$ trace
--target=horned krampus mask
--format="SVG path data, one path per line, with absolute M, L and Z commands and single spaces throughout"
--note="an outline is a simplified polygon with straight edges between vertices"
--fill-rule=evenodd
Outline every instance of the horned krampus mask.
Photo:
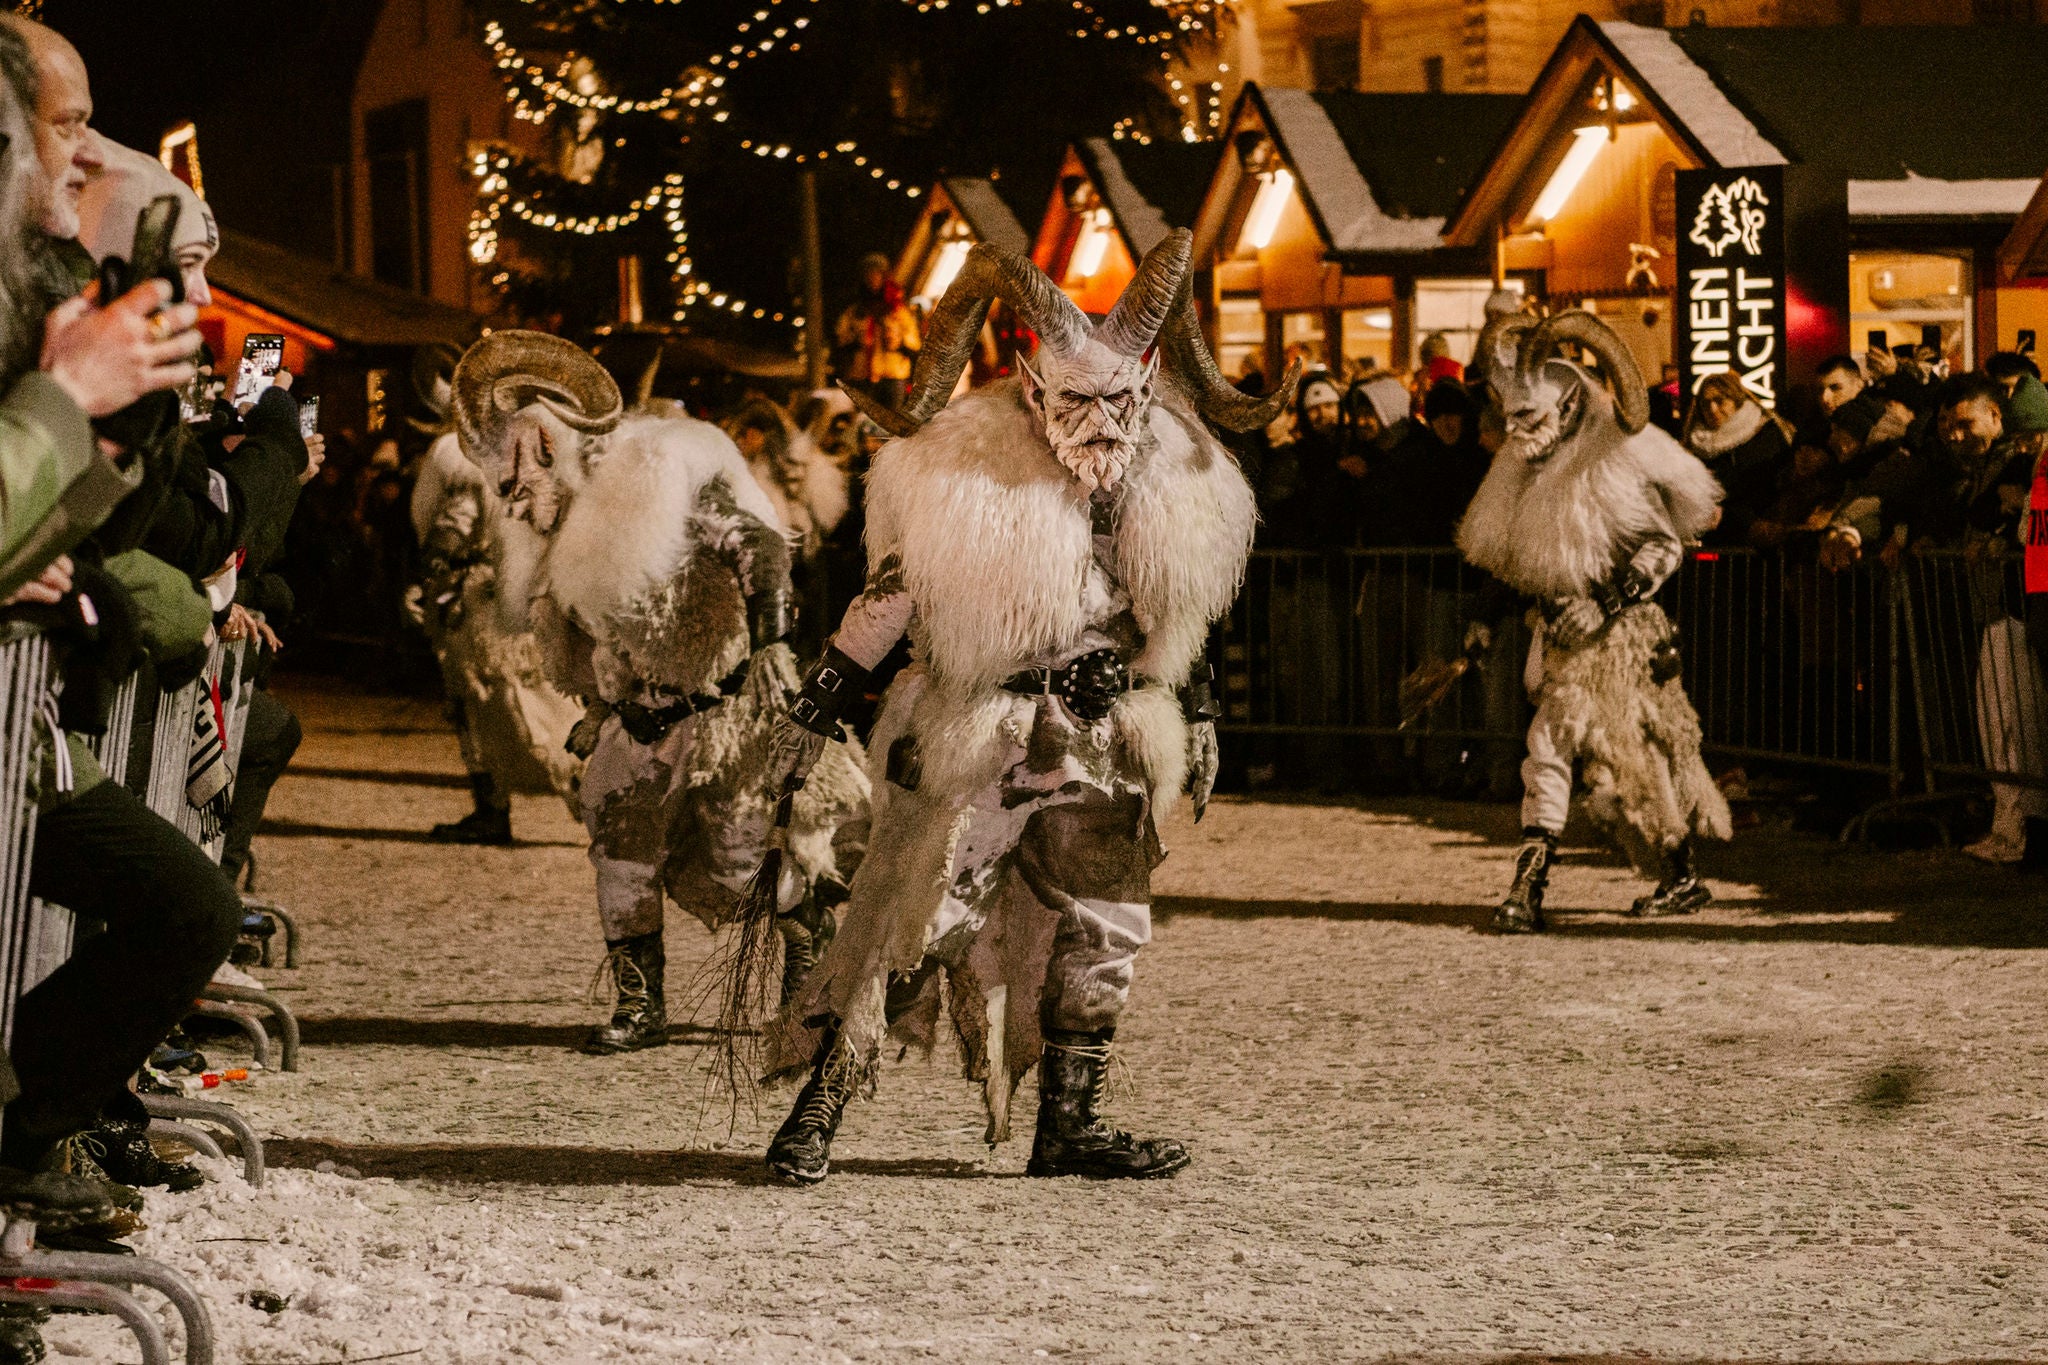
M 593 357 L 563 338 L 529 331 L 497 331 L 473 345 L 455 368 L 452 384 L 455 425 L 462 448 L 508 505 L 510 515 L 530 522 L 541 534 L 550 534 L 623 414 L 622 396 L 614 380 Z
M 895 411 L 856 391 L 848 391 L 867 417 L 894 435 L 910 435 L 945 406 L 968 363 L 992 303 L 1001 298 L 1041 340 L 1036 365 L 1019 358 L 1024 402 L 1039 420 L 1055 456 L 1088 490 L 1114 488 L 1134 456 L 1151 407 L 1156 381 L 1163 375 L 1203 417 L 1231 431 L 1252 431 L 1272 421 L 1293 389 L 1293 373 L 1266 399 L 1243 394 L 1222 377 L 1203 339 L 1188 288 L 1192 234 L 1177 229 L 1149 252 L 1108 316 L 1094 324 L 1055 283 L 1025 258 L 986 243 L 977 245 L 933 312 L 904 407 Z
M 1620 338 L 1592 314 L 1572 309 L 1539 319 L 1519 312 L 1489 320 L 1475 347 L 1475 361 L 1483 365 L 1507 426 L 1502 454 L 1533 466 L 1547 461 L 1577 430 L 1590 405 L 1605 406 L 1605 396 L 1594 373 L 1559 349 L 1568 342 L 1594 358 L 1613 389 L 1613 418 L 1625 435 L 1641 431 L 1649 420 L 1647 394 L 1634 359 Z

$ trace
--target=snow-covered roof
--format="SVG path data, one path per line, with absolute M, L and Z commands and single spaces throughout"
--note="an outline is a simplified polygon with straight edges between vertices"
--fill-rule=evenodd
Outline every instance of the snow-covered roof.
M 1924 177 L 1909 171 L 1904 179 L 1848 180 L 1848 207 L 1851 218 L 1924 217 L 2016 217 L 2024 210 L 2040 185 L 2039 179 L 1994 179 L 1950 180 Z
M 1357 94 L 1260 86 L 1254 89 L 1277 145 L 1299 179 L 1300 190 L 1334 254 L 1410 253 L 1440 249 L 1446 216 L 1466 178 L 1484 162 L 1484 153 L 1519 103 L 1515 97 L 1427 94 Z
M 1146 145 L 1097 137 L 1084 139 L 1077 148 L 1104 203 L 1134 256 L 1142 257 L 1176 228 L 1190 227 L 1219 154 L 1219 143 L 1190 144 L 1161 141 Z
M 1017 215 L 1001 195 L 992 181 L 985 177 L 947 177 L 941 182 L 948 196 L 980 240 L 1019 254 L 1028 254 L 1032 244 Z
M 1787 164 L 1788 158 L 1734 105 L 1709 74 L 1688 56 L 1667 30 L 1618 21 L 1600 22 L 1599 30 L 1637 76 L 1716 162 L 1723 167 Z

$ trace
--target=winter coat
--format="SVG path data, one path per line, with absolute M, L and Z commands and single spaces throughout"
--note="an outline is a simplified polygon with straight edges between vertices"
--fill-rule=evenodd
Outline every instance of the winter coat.
M 1720 482 L 1724 490 L 1721 523 L 1703 537 L 1704 543 L 1715 545 L 1748 544 L 1751 524 L 1775 503 L 1780 477 L 1788 464 L 1791 446 L 1784 429 L 1772 414 L 1753 401 L 1742 406 L 1721 428 L 1712 430 L 1696 426 L 1686 434 L 1685 444 Z
M 1832 524 L 1854 529 L 1866 551 L 1872 551 L 1901 527 L 1913 542 L 1928 540 L 1943 548 L 1960 548 L 1977 537 L 2006 535 L 2013 527 L 2013 501 L 2023 499 L 2032 482 L 2032 461 L 2015 450 L 2010 441 L 1999 441 L 1981 462 L 1969 467 L 1939 440 L 1926 440 L 1915 448 L 1901 448 L 1887 457 L 1859 484 L 1852 485 Z

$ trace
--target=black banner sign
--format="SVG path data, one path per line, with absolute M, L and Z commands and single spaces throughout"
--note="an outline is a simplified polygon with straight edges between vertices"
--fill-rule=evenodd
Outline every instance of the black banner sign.
M 1677 171 L 1676 353 L 1684 393 L 1693 394 L 1708 375 L 1732 371 L 1765 408 L 1775 408 L 1785 388 L 1787 341 L 1782 166 Z

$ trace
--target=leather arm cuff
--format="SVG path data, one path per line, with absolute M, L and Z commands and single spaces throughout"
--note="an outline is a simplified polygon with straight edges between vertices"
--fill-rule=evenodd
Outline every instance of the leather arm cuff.
M 1607 616 L 1611 617 L 1653 595 L 1655 585 L 1647 574 L 1633 564 L 1626 564 L 1617 570 L 1610 579 L 1593 584 L 1589 594 Z
M 1177 692 L 1184 720 L 1190 724 L 1214 722 L 1222 716 L 1222 708 L 1214 690 L 1214 668 L 1206 659 L 1198 661 L 1191 671 L 1190 678 Z
M 747 605 L 751 649 L 757 651 L 782 640 L 788 635 L 794 624 L 794 608 L 787 589 L 777 588 L 756 593 L 747 599 Z
M 871 673 L 834 646 L 828 646 L 823 656 L 807 675 L 797 698 L 790 706 L 789 717 L 796 724 L 831 739 L 843 740 L 847 737 L 839 721 L 852 699 L 863 691 Z

